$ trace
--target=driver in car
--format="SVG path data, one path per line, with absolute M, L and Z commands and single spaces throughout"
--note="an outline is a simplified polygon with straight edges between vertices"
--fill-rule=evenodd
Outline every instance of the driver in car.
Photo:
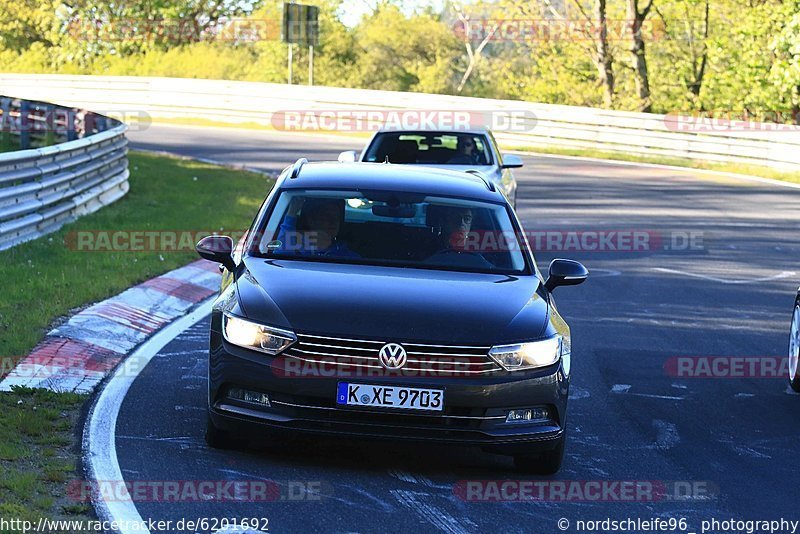
M 457 149 L 457 154 L 448 160 L 448 164 L 473 165 L 478 165 L 482 164 L 482 160 L 481 155 L 478 151 L 475 141 L 471 136 L 460 135 L 458 137 L 456 151 Z
M 474 217 L 473 211 L 469 208 L 447 207 L 444 211 L 441 223 L 441 248 L 427 259 L 425 262 L 439 264 L 450 264 L 455 266 L 491 268 L 495 266 L 480 253 L 472 248 L 469 243 L 469 239 Z
M 451 208 L 446 211 L 443 223 L 442 231 L 442 235 L 447 241 L 447 248 L 461 251 L 465 250 L 466 242 L 470 232 L 473 220 L 473 214 L 471 209 L 467 208 Z
M 269 248 L 277 253 L 292 253 L 305 256 L 321 255 L 345 258 L 360 258 L 359 254 L 351 250 L 343 240 L 339 239 L 340 230 L 344 219 L 345 201 L 341 199 L 308 198 L 296 197 L 291 202 L 278 233 L 276 247 Z

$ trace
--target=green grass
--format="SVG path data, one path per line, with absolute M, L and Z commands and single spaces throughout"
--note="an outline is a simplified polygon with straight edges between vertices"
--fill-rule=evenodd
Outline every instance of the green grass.
M 504 149 L 535 153 L 586 157 L 610 160 L 667 165 L 697 169 L 732 173 L 773 179 L 796 183 L 800 183 L 800 172 L 784 172 L 767 167 L 750 165 L 716 163 L 692 160 L 687 158 L 636 155 L 619 152 L 588 149 L 549 147 L 551 146 L 534 147 L 504 146 Z
M 80 409 L 88 397 L 81 395 L 20 388 L 10 393 L 0 393 L 0 491 L 0 518 L 37 521 L 39 517 L 86 519 L 91 510 L 86 504 L 68 495 L 67 486 L 73 480 L 81 478 L 75 427 L 79 419 Z M 11 530 L 0 530 L 4 534 Z
M 21 150 L 20 141 L 18 137 L 0 133 L 0 153 Z M 51 145 L 56 143 L 52 135 L 48 135 L 43 139 L 39 140 L 35 138 L 31 140 L 30 147 L 28 148 L 37 148 Z
M 17 138 L 11 137 L 12 136 L 0 133 L 0 153 L 14 151 L 19 150 L 20 146 Z
M 173 252 L 79 251 L 67 245 L 74 231 L 119 231 L 177 230 L 197 232 L 208 231 L 242 231 L 248 226 L 272 184 L 264 176 L 191 161 L 132 152 L 130 156 L 130 192 L 119 201 L 65 227 L 56 233 L 1 252 L 0 279 L 13 280 L 13 284 L 5 284 L 0 303 L 0 357 L 17 357 L 27 354 L 49 328 L 55 319 L 85 304 L 98 301 L 118 293 L 132 285 L 185 264 L 198 257 L 193 251 Z
M 87 230 L 123 230 L 242 231 L 248 226 L 272 184 L 265 176 L 181 159 L 131 152 L 130 157 L 130 192 L 120 200 L 63 228 L 58 232 L 0 253 L 0 278 L 14 283 L 4 283 L 0 306 L 0 375 L 9 370 L 14 362 L 27 355 L 59 318 L 76 309 L 116 294 L 137 283 L 185 264 L 197 258 L 193 251 L 102 252 L 77 250 L 64 244 L 71 232 Z M 40 517 L 79 519 L 91 514 L 91 507 L 66 497 L 69 482 L 80 477 L 78 432 L 75 427 L 87 396 L 18 389 L 10 393 L 0 393 L 0 518 L 36 520 Z

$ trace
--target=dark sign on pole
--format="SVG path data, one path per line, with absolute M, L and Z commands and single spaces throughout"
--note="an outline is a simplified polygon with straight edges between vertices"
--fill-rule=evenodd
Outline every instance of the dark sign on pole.
M 317 46 L 319 34 L 318 27 L 318 19 L 319 9 L 317 6 L 289 3 L 283 3 L 283 10 L 282 33 L 282 41 L 291 44 L 299 44 L 305 46 Z

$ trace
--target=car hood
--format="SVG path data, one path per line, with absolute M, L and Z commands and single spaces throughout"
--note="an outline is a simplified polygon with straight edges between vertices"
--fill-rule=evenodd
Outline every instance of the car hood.
M 497 167 L 490 165 L 459 165 L 437 164 L 419 164 L 426 167 L 451 171 L 464 172 L 471 170 L 475 170 L 480 172 L 488 177 L 494 177 L 499 175 Z
M 450 344 L 491 345 L 533 339 L 541 336 L 548 321 L 548 304 L 537 292 L 539 281 L 536 276 L 515 276 L 341 264 L 286 260 L 266 260 L 252 257 L 244 259 L 246 270 L 237 280 L 239 303 L 244 314 L 254 321 L 285 328 L 301 333 L 341 337 Z

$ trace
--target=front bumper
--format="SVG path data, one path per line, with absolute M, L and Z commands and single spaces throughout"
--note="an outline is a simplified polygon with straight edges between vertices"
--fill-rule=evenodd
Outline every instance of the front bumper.
M 209 413 L 214 426 L 244 436 L 274 431 L 304 433 L 478 446 L 490 451 L 507 454 L 529 453 L 555 448 L 563 435 L 569 383 L 560 362 L 552 366 L 534 371 L 512 373 L 503 371 L 485 375 L 465 377 L 309 376 L 285 376 L 275 358 L 230 345 L 213 331 L 209 364 Z M 435 388 L 444 390 L 444 410 L 439 412 L 342 406 L 335 404 L 338 382 Z M 529 408 L 543 405 L 549 409 L 550 419 L 544 421 L 506 423 L 507 410 Z M 263 407 L 228 398 L 227 393 L 232 387 L 268 394 L 271 407 Z

